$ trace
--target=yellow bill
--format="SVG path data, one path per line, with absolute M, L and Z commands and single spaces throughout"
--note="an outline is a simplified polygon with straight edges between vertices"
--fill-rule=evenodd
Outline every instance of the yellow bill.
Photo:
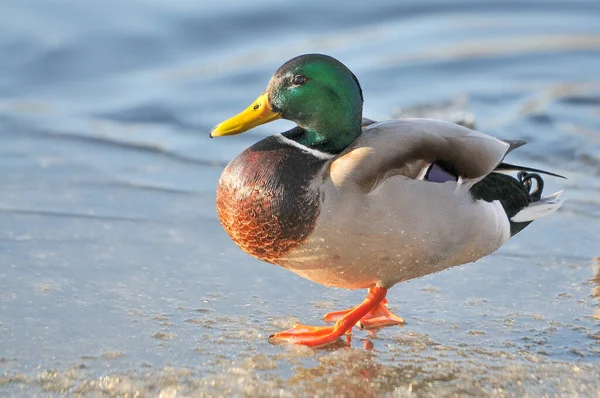
M 266 93 L 263 93 L 245 110 L 237 115 L 229 119 L 222 122 L 214 127 L 210 133 L 211 138 L 222 136 L 233 135 L 239 134 L 265 123 L 281 118 L 280 113 L 273 112 L 268 102 L 268 98 Z

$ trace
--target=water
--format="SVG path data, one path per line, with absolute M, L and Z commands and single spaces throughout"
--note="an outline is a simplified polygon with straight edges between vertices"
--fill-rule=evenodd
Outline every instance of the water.
M 596 298 L 600 297 L 600 200 L 600 3 L 593 1 L 552 2 L 372 1 L 361 5 L 332 1 L 282 3 L 268 0 L 251 2 L 38 2 L 3 2 L 0 20 L 0 394 L 19 396 L 74 394 L 90 395 L 235 396 L 353 395 L 358 396 L 547 395 L 596 396 L 600 387 L 600 314 Z M 396 286 L 389 292 L 390 307 L 407 320 L 405 328 L 388 328 L 377 333 L 354 332 L 351 348 L 317 350 L 268 344 L 267 336 L 298 321 L 317 324 L 325 312 L 349 307 L 361 301 L 365 292 L 328 289 L 245 255 L 228 238 L 217 221 L 214 202 L 217 179 L 226 163 L 254 141 L 291 126 L 282 120 L 233 138 L 208 140 L 211 126 L 245 108 L 264 88 L 272 72 L 287 59 L 306 52 L 324 52 L 342 60 L 360 79 L 365 95 L 365 116 L 381 120 L 396 115 L 419 114 L 453 119 L 474 116 L 477 129 L 503 138 L 530 140 L 509 159 L 566 175 L 567 181 L 547 179 L 548 193 L 564 188 L 569 199 L 559 213 L 531 225 L 498 252 L 478 262 Z

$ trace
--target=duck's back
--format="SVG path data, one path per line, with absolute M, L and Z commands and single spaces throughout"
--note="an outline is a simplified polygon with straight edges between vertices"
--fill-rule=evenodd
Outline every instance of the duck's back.
M 314 230 L 303 244 L 287 253 L 279 262 L 296 273 L 322 284 L 348 288 L 364 288 L 376 285 L 389 287 L 398 282 L 415 278 L 478 259 L 496 250 L 516 232 L 534 218 L 524 217 L 513 223 L 512 219 L 527 210 L 530 202 L 528 191 L 519 180 L 493 172 L 513 145 L 447 122 L 417 119 L 409 119 L 370 125 L 354 144 L 328 164 L 328 173 L 320 186 L 321 210 Z M 537 209 L 549 212 L 553 211 L 561 204 L 542 201 Z

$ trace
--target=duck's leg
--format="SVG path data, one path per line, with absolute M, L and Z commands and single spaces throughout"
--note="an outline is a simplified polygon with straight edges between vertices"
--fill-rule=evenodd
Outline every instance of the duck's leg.
M 324 315 L 322 319 L 326 322 L 335 322 L 342 318 L 345 315 L 356 308 L 357 307 L 353 307 L 349 309 L 330 312 Z M 379 307 L 388 305 L 388 301 L 384 298 L 376 308 L 363 317 L 363 319 L 369 317 L 372 312 L 377 310 Z M 369 293 L 370 291 L 372 289 L 369 289 Z
M 357 325 L 362 329 L 374 329 L 389 326 L 404 324 L 404 320 L 387 309 L 388 300 L 384 298 L 379 304 L 357 322 Z M 345 315 L 355 309 L 353 308 L 347 310 L 337 311 L 326 314 L 323 318 L 326 322 L 334 322 L 340 319 Z
M 350 310 L 338 320 L 333 326 L 327 327 L 319 327 L 300 325 L 294 325 L 291 329 L 274 334 L 269 338 L 284 340 L 292 343 L 310 346 L 319 346 L 328 344 L 333 342 L 350 330 L 358 322 L 366 315 L 376 308 L 385 298 L 388 289 L 377 287 L 370 289 L 364 301 L 358 306 Z

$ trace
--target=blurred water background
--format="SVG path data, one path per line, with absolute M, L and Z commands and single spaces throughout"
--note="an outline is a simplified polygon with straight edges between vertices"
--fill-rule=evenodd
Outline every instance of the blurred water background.
M 600 1 L 489 1 L 461 0 L 341 2 L 308 0 L 300 3 L 272 1 L 42 1 L 0 1 L 0 396 L 84 395 L 195 396 L 598 396 L 600 364 L 600 259 L 600 94 Z M 474 120 L 478 130 L 503 138 L 530 141 L 509 160 L 565 174 L 568 181 L 547 179 L 547 192 L 565 189 L 568 200 L 559 213 L 531 225 L 497 253 L 477 262 L 397 286 L 387 295 L 393 309 L 408 321 L 404 327 L 387 328 L 375 334 L 355 331 L 351 347 L 325 350 L 270 345 L 266 337 L 296 321 L 318 324 L 323 313 L 357 304 L 365 293 L 325 288 L 241 253 L 220 227 L 214 205 L 216 181 L 227 162 L 257 140 L 290 127 L 290 122 L 279 121 L 233 138 L 209 140 L 211 126 L 245 108 L 263 89 L 274 70 L 289 58 L 307 52 L 327 53 L 343 61 L 360 79 L 365 95 L 365 117 L 380 120 L 408 114 Z

